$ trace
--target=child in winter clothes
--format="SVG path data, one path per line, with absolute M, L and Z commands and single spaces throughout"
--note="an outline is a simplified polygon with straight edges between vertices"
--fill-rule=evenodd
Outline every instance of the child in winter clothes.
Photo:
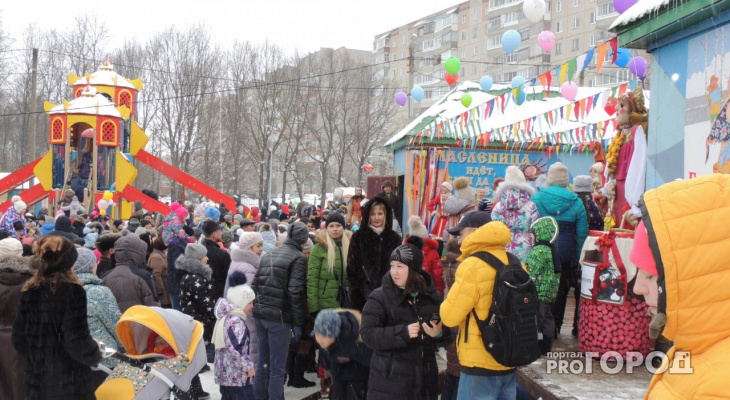
M 527 270 L 536 285 L 540 304 L 539 312 L 540 324 L 543 335 L 541 346 L 542 353 L 545 354 L 550 351 L 554 339 L 555 323 L 551 312 L 552 304 L 556 298 L 560 280 L 560 273 L 555 272 L 555 266 L 560 264 L 559 255 L 554 246 L 559 231 L 557 221 L 552 217 L 545 217 L 537 219 L 532 225 L 531 229 L 535 237 L 535 245 L 531 250 L 526 263 Z
M 443 264 L 438 249 L 440 247 L 437 241 L 429 238 L 428 232 L 426 227 L 422 222 L 419 216 L 409 216 L 408 222 L 409 226 L 409 235 L 418 237 L 422 239 L 424 243 L 423 250 L 423 268 L 431 277 L 435 287 L 439 294 L 443 297 L 445 285 L 443 275 Z
M 250 350 L 252 345 L 248 327 L 245 321 L 247 316 L 252 311 L 255 295 L 252 289 L 246 284 L 247 279 L 244 273 L 236 272 L 228 278 L 229 287 L 226 297 L 218 300 L 215 307 L 215 315 L 217 320 L 213 334 L 213 342 L 215 346 L 215 383 L 220 385 L 220 390 L 223 400 L 254 400 L 253 379 L 255 372 L 254 363 L 250 355 Z

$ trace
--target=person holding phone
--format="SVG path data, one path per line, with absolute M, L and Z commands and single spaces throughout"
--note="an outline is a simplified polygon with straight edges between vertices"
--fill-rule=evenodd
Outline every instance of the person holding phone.
M 442 298 L 436 290 L 429 274 L 423 271 L 423 242 L 419 237 L 411 236 L 404 245 L 397 247 L 390 255 L 390 271 L 383 276 L 381 286 L 371 294 L 363 310 L 361 333 L 364 343 L 374 350 L 369 376 L 368 389 L 368 399 L 386 399 L 391 400 L 404 399 L 438 399 L 438 368 L 435 355 L 437 346 L 445 346 L 452 341 L 451 331 L 443 328 L 438 313 Z

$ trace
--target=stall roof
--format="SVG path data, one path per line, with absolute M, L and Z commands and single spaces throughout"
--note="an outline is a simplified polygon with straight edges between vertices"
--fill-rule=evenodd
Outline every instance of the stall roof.
M 560 95 L 560 88 L 551 86 L 549 96 L 540 84 L 533 86 L 527 84 L 525 89 L 526 99 L 523 104 L 518 106 L 513 100 L 507 100 L 503 114 L 500 105 L 487 117 L 479 114 L 478 118 L 480 130 L 476 134 L 470 133 L 467 137 L 454 136 L 450 137 L 444 132 L 442 138 L 455 140 L 470 138 L 483 133 L 497 130 L 534 117 L 541 117 L 546 113 L 556 110 L 583 99 L 599 97 L 599 103 L 603 105 L 611 94 L 611 87 L 579 87 L 577 97 L 571 102 Z M 503 84 L 494 84 L 489 92 L 484 92 L 477 82 L 466 81 L 441 98 L 433 105 L 387 141 L 385 146 L 389 149 L 396 148 L 405 138 L 419 134 L 428 126 L 452 120 L 467 112 L 479 108 L 483 114 L 485 104 L 502 95 L 511 96 L 511 87 Z M 572 115 L 565 115 L 550 125 L 541 118 L 535 118 L 535 123 L 531 127 L 531 132 L 544 135 L 561 132 L 607 121 L 611 119 L 602 106 L 593 108 L 579 121 L 574 119 Z M 459 101 L 464 93 L 469 93 L 472 97 L 472 102 L 468 109 Z M 612 125 L 606 133 L 606 137 L 614 136 Z

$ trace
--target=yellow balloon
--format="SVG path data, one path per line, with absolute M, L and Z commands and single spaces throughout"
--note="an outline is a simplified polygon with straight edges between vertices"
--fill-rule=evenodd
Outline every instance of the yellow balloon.
M 104 200 L 111 200 L 113 197 L 113 195 L 111 191 L 108 190 L 104 192 L 103 197 Z
M 105 216 L 107 213 L 106 209 L 101 209 L 100 208 L 99 213 L 101 216 Z

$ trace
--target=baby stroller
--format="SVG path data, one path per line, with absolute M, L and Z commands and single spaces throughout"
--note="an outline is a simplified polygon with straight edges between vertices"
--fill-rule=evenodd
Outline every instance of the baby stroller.
M 189 389 L 193 378 L 206 364 L 206 354 L 203 342 L 203 324 L 176 310 L 142 306 L 133 306 L 122 315 L 117 325 L 118 336 L 127 353 L 123 354 L 108 348 L 102 348 L 120 362 L 112 371 L 100 364 L 97 368 L 105 371 L 110 375 L 96 391 L 96 398 L 100 400 L 128 400 L 188 399 L 192 397 L 186 393 Z

